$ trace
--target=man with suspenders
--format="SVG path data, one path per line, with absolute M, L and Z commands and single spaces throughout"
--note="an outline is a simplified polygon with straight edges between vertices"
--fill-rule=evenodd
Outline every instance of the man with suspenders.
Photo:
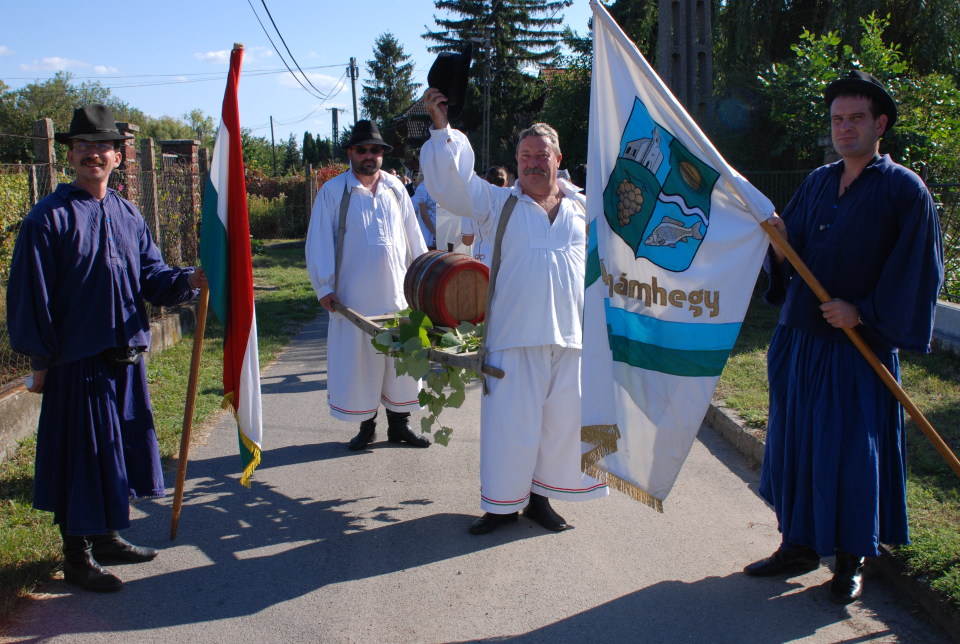
M 465 134 L 449 127 L 447 97 L 431 79 L 423 101 L 433 120 L 430 138 L 421 149 L 421 163 L 429 191 L 438 204 L 457 215 L 470 217 L 495 232 L 484 336 L 483 357 L 486 363 L 503 369 L 504 379 L 486 379 L 481 406 L 481 509 L 486 513 L 469 528 L 473 534 L 487 534 L 502 524 L 515 522 L 519 511 L 549 530 L 562 531 L 571 527 L 550 506 L 549 499 L 580 501 L 607 496 L 607 485 L 581 473 L 581 408 L 580 365 L 586 248 L 586 212 L 576 186 L 556 176 L 561 157 L 555 129 L 541 123 L 522 132 L 516 155 L 520 174 L 515 186 L 496 187 L 474 174 L 474 153 Z
M 412 205 L 399 179 L 380 170 L 384 153 L 393 149 L 384 142 L 376 125 L 370 121 L 362 120 L 357 122 L 347 148 L 351 169 L 323 184 L 314 203 L 306 245 L 306 258 L 309 277 L 321 303 L 330 313 L 327 350 L 327 397 L 331 416 L 347 422 L 360 422 L 360 432 L 348 443 L 351 450 L 362 450 L 374 439 L 377 414 L 381 401 L 386 410 L 389 441 L 427 448 L 431 442 L 409 429 L 409 412 L 419 408 L 418 395 L 420 382 L 408 376 L 397 377 L 392 359 L 376 351 L 368 336 L 343 317 L 334 313 L 333 302 L 339 302 L 365 316 L 389 314 L 407 307 L 403 291 L 403 281 L 407 268 L 414 259 L 427 251 Z

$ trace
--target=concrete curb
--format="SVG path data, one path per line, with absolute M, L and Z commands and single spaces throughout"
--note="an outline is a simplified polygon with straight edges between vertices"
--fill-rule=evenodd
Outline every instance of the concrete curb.
M 910 601 L 919 605 L 925 610 L 932 621 L 942 628 L 956 642 L 960 644 L 960 619 L 951 610 L 947 602 L 939 593 L 932 589 L 925 577 L 913 577 L 904 563 L 897 559 L 887 547 L 880 545 L 881 557 L 867 559 L 867 573 L 881 576 Z M 748 430 L 734 411 L 723 407 L 722 402 L 714 401 L 710 406 L 703 422 L 728 441 L 736 449 L 750 460 L 751 466 L 758 469 L 762 463 L 764 445 L 760 438 Z
M 22 384 L 0 396 L 0 463 L 16 449 L 18 442 L 35 432 L 40 413 L 42 396 L 30 394 Z M 151 321 L 151 348 L 144 358 L 148 363 L 150 356 L 176 344 L 184 334 L 195 326 L 197 302 L 193 302 L 174 307 L 167 307 L 162 317 Z

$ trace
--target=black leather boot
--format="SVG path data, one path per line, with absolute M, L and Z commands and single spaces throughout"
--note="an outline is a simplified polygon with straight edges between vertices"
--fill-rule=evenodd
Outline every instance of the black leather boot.
M 375 413 L 374 417 L 370 419 L 361 422 L 359 432 L 349 443 L 349 449 L 355 451 L 363 449 L 372 441 L 375 435 L 376 425 L 376 418 L 377 414 Z
M 496 529 L 499 525 L 517 522 L 518 516 L 517 512 L 506 514 L 494 514 L 488 512 L 473 522 L 469 529 L 472 534 L 480 535 L 490 533 Z
M 561 531 L 572 529 L 560 515 L 553 510 L 547 497 L 533 493 L 531 493 L 528 506 L 524 509 L 523 515 L 535 521 L 545 528 L 552 531 Z
M 832 602 L 840 604 L 849 604 L 860 598 L 862 594 L 862 581 L 865 558 L 852 555 L 836 549 L 836 562 L 834 575 L 829 587 L 829 598 Z
M 388 441 L 392 443 L 398 443 L 405 442 L 414 447 L 425 448 L 430 447 L 430 441 L 424 437 L 416 434 L 412 431 L 409 425 L 410 412 L 397 412 L 387 409 L 386 411 L 388 423 Z
M 774 576 L 782 572 L 807 572 L 817 569 L 820 563 L 820 556 L 814 549 L 806 546 L 798 546 L 788 543 L 783 543 L 779 549 L 771 556 L 753 563 L 744 568 L 744 573 L 751 576 L 760 577 Z
M 125 562 L 139 563 L 151 561 L 158 556 L 158 551 L 154 548 L 135 546 L 122 538 L 117 531 L 110 531 L 103 535 L 93 535 L 86 538 L 92 543 L 92 554 L 95 559 L 104 563 Z
M 123 586 L 122 581 L 102 568 L 92 556 L 92 546 L 86 537 L 66 534 L 64 529 L 61 525 L 64 560 L 63 568 L 65 581 L 69 584 L 77 585 L 85 589 L 96 592 L 112 592 L 120 590 Z

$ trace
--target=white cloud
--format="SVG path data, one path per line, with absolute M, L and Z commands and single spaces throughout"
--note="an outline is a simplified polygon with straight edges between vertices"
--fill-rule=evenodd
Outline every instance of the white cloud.
M 19 66 L 26 71 L 55 71 L 68 70 L 72 68 L 76 68 L 89 67 L 89 63 L 81 61 L 58 57 L 46 57 L 38 60 L 36 59 L 30 64 L 23 63 Z
M 0 45 L 0 56 L 10 56 L 14 55 L 15 52 L 7 47 L 2 45 Z
M 318 73 L 314 73 L 306 72 L 307 78 L 316 88 L 322 92 L 327 93 L 337 88 L 339 78 Z M 300 84 L 288 73 L 284 73 L 278 76 L 278 82 L 281 86 L 293 88 L 300 88 L 303 81 L 298 71 L 297 76 L 300 80 Z M 309 89 L 310 84 L 304 83 Z
M 192 56 L 202 62 L 221 64 L 225 64 L 229 63 L 231 50 L 221 50 L 202 53 L 196 53 Z M 244 58 L 245 62 L 254 62 L 271 58 L 273 55 L 273 51 L 266 47 L 259 46 L 246 49 Z
M 229 62 L 230 50 L 221 50 L 214 52 L 198 53 L 192 54 L 195 58 L 203 62 L 218 63 L 225 63 Z
M 93 68 L 95 73 L 99 75 L 113 74 L 117 73 L 118 69 L 114 67 L 110 66 L 97 65 Z

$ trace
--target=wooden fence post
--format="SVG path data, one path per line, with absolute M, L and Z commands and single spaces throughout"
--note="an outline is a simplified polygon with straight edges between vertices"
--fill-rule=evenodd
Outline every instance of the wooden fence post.
M 56 161 L 54 145 L 54 127 L 52 119 L 44 118 L 34 122 L 33 127 L 35 164 L 45 166 L 40 168 L 37 197 L 38 201 L 53 192 L 56 187 Z
M 29 181 L 30 199 L 31 207 L 35 206 L 39 200 L 37 180 L 36 170 L 36 166 L 31 164 L 29 167 Z

